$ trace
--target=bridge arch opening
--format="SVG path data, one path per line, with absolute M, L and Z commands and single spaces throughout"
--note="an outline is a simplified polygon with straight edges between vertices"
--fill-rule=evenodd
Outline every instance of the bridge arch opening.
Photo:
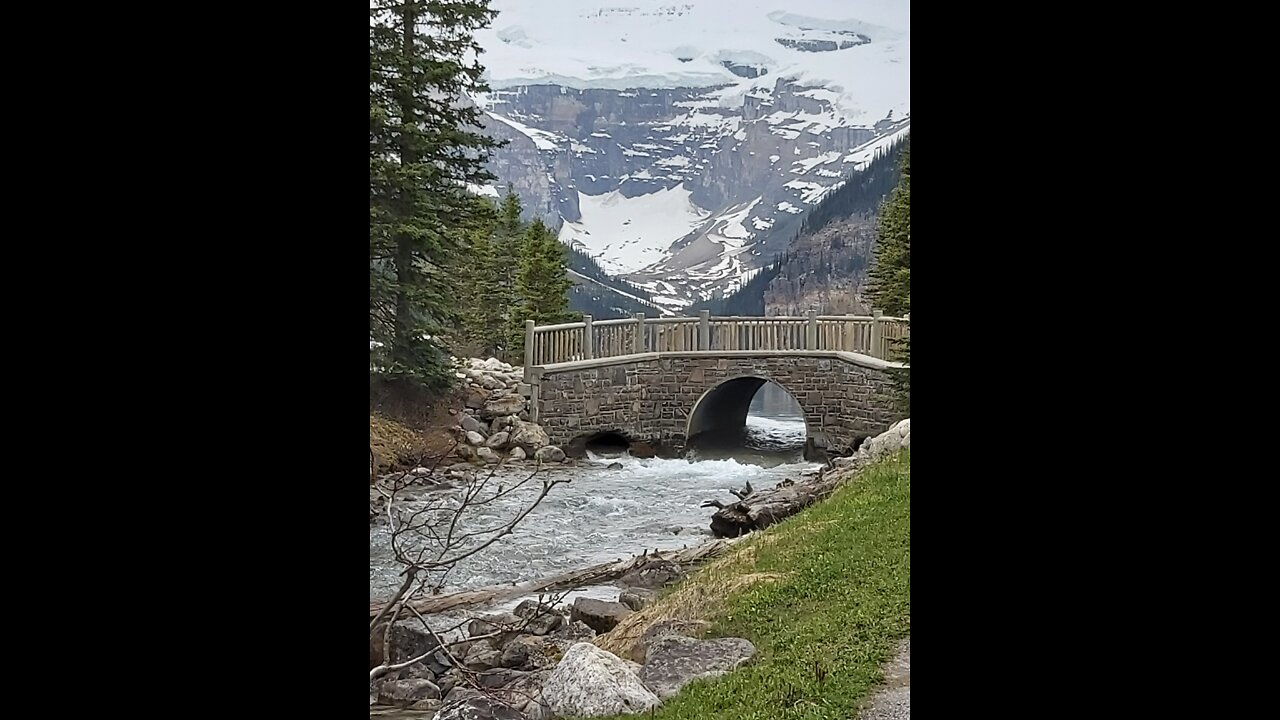
M 809 430 L 802 408 L 794 396 L 781 385 L 767 378 L 754 376 L 742 376 L 723 381 L 703 394 L 690 413 L 686 433 L 688 450 L 697 458 L 735 457 L 754 463 L 773 464 L 798 461 L 803 457 Z

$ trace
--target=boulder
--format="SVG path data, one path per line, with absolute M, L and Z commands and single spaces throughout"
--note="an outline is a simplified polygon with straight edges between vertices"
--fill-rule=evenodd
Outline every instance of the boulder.
M 626 606 L 634 611 L 638 611 L 652 601 L 656 594 L 653 590 L 642 588 L 625 588 L 619 595 L 618 602 Z
M 391 654 L 388 659 L 390 663 L 399 663 L 428 653 L 439 645 L 435 636 L 428 632 L 416 622 L 402 621 L 393 626 L 390 635 Z M 380 623 L 370 637 L 370 669 L 382 664 L 384 657 L 384 641 L 385 623 Z
M 471 620 L 466 628 L 470 637 L 491 636 L 484 639 L 484 643 L 495 649 L 499 649 L 506 643 L 517 637 L 519 633 L 516 629 L 523 623 L 523 618 L 509 612 L 488 615 Z
M 596 632 L 602 634 L 612 630 L 623 619 L 634 611 L 620 603 L 580 597 L 575 600 L 569 619 L 580 621 Z
M 475 671 L 484 671 L 500 666 L 501 662 L 501 652 L 487 643 L 475 643 L 468 651 L 462 661 L 467 669 Z
M 523 677 L 529 674 L 528 672 L 516 669 L 502 668 L 496 668 L 491 670 L 476 674 L 474 678 L 483 688 L 490 689 L 500 688 L 515 683 Z
M 515 673 L 515 677 L 490 694 L 494 697 L 523 713 L 531 720 L 550 720 L 554 715 L 544 703 L 542 697 L 542 688 L 553 669 L 548 668 L 536 671 Z
M 753 644 L 743 638 L 720 638 L 709 640 L 700 640 L 682 636 L 672 635 L 657 639 L 647 647 L 645 663 L 640 674 L 641 681 L 660 698 L 664 700 L 673 696 L 686 684 L 694 680 L 718 677 L 737 668 L 749 660 L 756 653 Z
M 490 392 L 481 388 L 471 386 L 467 388 L 464 401 L 465 407 L 473 409 L 481 409 L 485 407 L 490 397 Z
M 709 631 L 711 626 L 709 622 L 701 620 L 687 620 L 674 618 L 660 621 L 651 625 L 642 633 L 641 640 L 632 651 L 633 659 L 642 663 L 646 662 L 648 647 L 657 642 L 667 637 L 677 636 L 695 639 Z
M 523 448 L 515 447 L 509 452 L 509 460 L 520 461 L 525 460 L 527 456 Z
M 520 421 L 516 415 L 509 415 L 500 417 L 494 419 L 490 425 L 490 430 L 494 433 L 508 430 L 518 425 Z
M 561 448 L 551 445 L 547 445 L 537 450 L 535 454 L 535 459 L 542 462 L 550 463 L 554 462 L 556 463 L 565 461 L 565 454 Z
M 669 560 L 655 560 L 642 567 L 627 573 L 619 579 L 619 584 L 629 587 L 651 589 L 662 588 L 680 581 L 685 576 L 686 572 L 679 564 Z
M 526 403 L 525 398 L 516 394 L 509 394 L 491 398 L 484 405 L 479 414 L 481 418 L 488 420 L 501 416 L 516 414 L 523 411 Z
M 480 447 L 476 449 L 476 457 L 488 464 L 497 464 L 502 461 L 502 457 L 493 449 L 489 447 Z
M 498 390 L 505 389 L 507 385 L 505 381 L 491 374 L 486 373 L 482 373 L 476 380 L 479 385 L 484 388 L 490 390 Z
M 527 453 L 532 454 L 549 443 L 549 438 L 546 432 L 537 424 L 519 421 L 509 433 L 509 444 L 523 448 Z
M 641 713 L 660 705 L 660 699 L 644 686 L 632 670 L 618 657 L 589 643 L 577 643 L 572 646 L 548 677 L 542 688 L 542 700 L 556 716 L 595 717 Z
M 540 604 L 535 600 L 530 599 L 522 602 L 514 609 L 513 614 L 527 621 L 525 628 L 526 631 L 535 635 L 546 635 L 562 626 L 565 622 L 565 616 L 548 604 Z
M 442 696 L 439 689 L 434 683 L 424 679 L 402 679 L 383 683 L 379 689 L 378 701 L 382 704 L 402 706 L 409 705 L 421 700 L 438 699 Z
M 489 437 L 485 442 L 485 446 L 497 450 L 504 450 L 508 443 L 509 437 L 509 433 L 504 431 L 500 431 Z
M 484 444 L 485 440 L 484 436 L 475 431 L 467 431 L 465 434 L 466 443 L 472 446 L 480 446 Z
M 463 415 L 460 422 L 462 428 L 464 432 L 472 432 L 485 433 L 485 425 L 478 419 L 471 415 Z
M 622 470 L 624 465 L 618 462 L 614 462 L 609 464 L 606 469 L 611 471 Z
M 500 661 L 501 667 L 523 670 L 535 670 L 554 667 L 568 648 L 572 645 L 573 641 L 544 636 L 526 635 L 512 640 L 503 647 Z
M 476 449 L 470 445 L 460 444 L 454 448 L 454 454 L 458 457 L 464 460 L 470 460 L 476 457 Z
M 433 720 L 529 720 L 526 716 L 510 706 L 496 700 L 480 696 L 475 691 L 471 691 L 476 696 L 463 696 L 459 699 L 452 702 L 448 702 L 438 711 Z M 455 692 L 464 689 L 458 687 Z
M 565 623 L 551 634 L 555 637 L 569 639 L 576 642 L 590 640 L 598 634 L 594 630 L 582 622 L 575 620 Z

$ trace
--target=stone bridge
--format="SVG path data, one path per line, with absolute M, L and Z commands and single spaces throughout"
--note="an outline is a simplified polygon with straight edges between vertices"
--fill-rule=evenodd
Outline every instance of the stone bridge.
M 631 443 L 646 442 L 665 455 L 682 455 L 691 440 L 704 432 L 741 429 L 756 391 L 769 380 L 786 390 L 798 403 L 806 420 L 807 455 L 816 450 L 851 451 L 866 436 L 878 434 L 903 417 L 895 405 L 892 371 L 904 365 L 881 358 L 891 352 L 890 339 L 906 336 L 907 321 L 897 318 L 810 315 L 803 318 L 712 318 L 705 313 L 698 318 L 627 319 L 593 323 L 588 315 L 582 323 L 526 328 L 526 380 L 529 386 L 531 418 L 543 426 L 552 442 L 577 455 L 588 441 L 603 435 L 618 435 Z

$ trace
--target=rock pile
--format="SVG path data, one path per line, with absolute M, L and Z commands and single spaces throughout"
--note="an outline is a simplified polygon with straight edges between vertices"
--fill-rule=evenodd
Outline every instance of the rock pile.
M 448 649 L 440 648 L 425 660 L 383 677 L 370 688 L 370 702 L 422 709 L 439 709 L 438 719 L 550 720 L 561 717 L 596 717 L 641 712 L 656 707 L 690 681 L 719 676 L 746 663 L 756 651 L 750 642 L 740 638 L 698 639 L 708 624 L 663 620 L 644 634 L 644 665 L 619 658 L 589 642 L 597 632 L 576 617 L 593 619 L 631 612 L 625 608 L 603 608 L 579 598 L 573 608 L 553 607 L 527 599 L 512 612 L 492 614 L 469 623 L 466 638 Z M 393 656 L 430 651 L 428 640 L 408 631 L 392 633 Z
M 478 464 L 493 464 L 531 459 L 545 463 L 559 463 L 566 459 L 561 448 L 551 445 L 546 432 L 538 425 L 529 421 L 527 402 L 522 385 L 522 370 L 494 358 L 474 359 L 454 360 L 456 377 L 465 383 L 463 393 L 465 406 L 457 415 L 459 424 L 453 428 L 460 442 L 454 452 L 459 458 Z

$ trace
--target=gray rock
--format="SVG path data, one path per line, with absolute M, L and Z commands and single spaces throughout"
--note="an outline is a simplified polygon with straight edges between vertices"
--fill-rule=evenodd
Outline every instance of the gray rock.
M 709 640 L 701 640 L 680 636 L 667 636 L 653 642 L 646 648 L 646 660 L 640 675 L 642 682 L 660 698 L 664 700 L 673 696 L 686 684 L 695 680 L 719 677 L 739 667 L 750 659 L 755 653 L 755 647 L 748 641 L 741 638 L 721 638 Z
M 566 621 L 565 616 L 554 608 L 546 604 L 540 604 L 535 600 L 525 600 L 514 609 L 513 614 L 527 621 L 526 631 L 535 635 L 546 635 L 562 626 Z
M 509 433 L 504 431 L 500 431 L 489 437 L 485 442 L 485 446 L 497 450 L 504 450 L 508 443 L 509 437 Z
M 480 386 L 489 390 L 498 390 L 505 389 L 507 383 L 503 380 L 491 374 L 481 374 L 477 381 Z
M 527 453 L 532 454 L 549 443 L 549 438 L 546 432 L 537 424 L 520 421 L 510 433 L 509 441 L 512 445 L 522 447 Z
M 537 450 L 534 458 L 540 461 L 549 463 L 554 462 L 563 462 L 565 458 L 565 454 L 561 448 L 554 446 L 548 445 Z
M 500 649 L 503 645 L 521 634 L 516 629 L 523 623 L 523 619 L 509 612 L 505 612 L 485 616 L 471 620 L 468 624 L 468 635 L 472 637 L 492 635 L 498 633 L 492 637 L 487 637 L 484 642 L 496 649 Z
M 462 661 L 468 670 L 479 671 L 488 670 L 500 666 L 501 662 L 501 651 L 486 643 L 475 643 L 468 651 Z
M 568 650 L 564 657 L 548 677 L 542 688 L 542 699 L 556 716 L 595 717 L 640 713 L 660 705 L 660 700 L 649 690 L 620 658 L 589 643 L 577 643 Z
M 489 447 L 480 447 L 476 449 L 476 457 L 488 464 L 497 464 L 502 461 L 502 457 L 493 449 Z
M 618 462 L 613 462 L 607 466 L 607 470 L 611 470 L 611 471 L 623 469 L 623 465 Z
M 529 720 L 526 716 L 510 706 L 495 700 L 481 696 L 473 690 L 474 695 L 464 696 L 452 702 L 448 702 L 438 711 L 433 720 Z M 456 693 L 464 688 L 456 688 Z
M 597 634 L 592 628 L 580 621 L 575 620 L 566 623 L 552 633 L 555 637 L 568 639 L 576 641 L 583 641 L 593 639 Z
M 520 461 L 525 460 L 527 456 L 523 448 L 519 447 L 515 447 L 509 452 L 509 460 Z
M 501 667 L 524 670 L 535 670 L 554 667 L 568 648 L 572 645 L 573 641 L 544 636 L 526 635 L 512 640 L 503 647 L 500 661 Z
M 415 710 L 434 711 L 439 709 L 443 704 L 443 699 L 427 699 L 425 700 L 420 700 L 409 705 L 409 709 Z
M 436 682 L 445 698 L 447 697 L 451 690 L 458 686 L 461 681 L 461 673 L 457 668 L 452 668 L 439 676 Z
M 515 415 L 509 415 L 496 418 L 494 418 L 490 426 L 491 431 L 495 433 L 508 430 L 518 425 L 520 419 Z
M 494 397 L 486 402 L 480 413 L 481 418 L 489 420 L 497 417 L 516 414 L 524 410 L 526 402 L 523 396 L 512 394 Z
M 696 620 L 686 620 L 674 618 L 660 621 L 651 625 L 642 633 L 641 640 L 637 645 L 633 653 L 634 659 L 642 663 L 646 661 L 647 648 L 654 643 L 666 637 L 678 636 L 695 639 L 709 631 L 711 625 L 708 621 Z
M 473 688 L 461 685 L 457 685 L 443 698 L 446 706 L 450 704 L 464 699 L 482 697 L 483 693 Z
M 650 563 L 641 568 L 631 571 L 619 579 L 619 583 L 624 586 L 651 589 L 662 588 L 680 581 L 685 575 L 685 570 L 677 563 L 667 560 L 657 560 Z
M 634 611 L 619 602 L 611 602 L 579 597 L 575 601 L 570 614 L 570 619 L 580 621 L 598 633 L 603 634 L 614 628 L 623 619 Z
M 485 407 L 490 395 L 489 391 L 480 388 L 472 387 L 468 387 L 465 399 L 465 405 L 467 408 L 478 409 Z
M 383 683 L 379 689 L 378 699 L 381 704 L 402 706 L 411 704 L 420 700 L 437 699 L 441 697 L 439 688 L 429 680 L 421 679 L 403 679 Z
M 435 636 L 428 632 L 416 621 L 401 621 L 393 626 L 390 635 L 391 657 L 386 659 L 391 663 L 399 663 L 428 653 L 439 645 Z M 370 665 L 371 669 L 384 661 L 384 639 L 385 623 L 381 623 L 370 637 Z
M 485 433 L 485 425 L 482 423 L 472 415 L 463 415 L 460 422 L 462 429 L 466 432 L 472 432 Z
M 618 602 L 637 612 L 647 605 L 657 595 L 654 591 L 643 588 L 625 588 L 619 595 Z
M 503 687 L 517 682 L 529 673 L 523 670 L 507 668 L 496 668 L 494 669 L 477 674 L 475 678 L 481 686 L 487 689 L 494 689 Z
M 465 434 L 465 439 L 468 444 L 472 446 L 480 446 L 484 444 L 485 439 L 483 435 L 475 431 L 467 431 Z
M 458 457 L 465 460 L 470 460 L 476 457 L 476 449 L 470 445 L 460 444 L 454 448 L 454 454 Z
M 515 677 L 492 692 L 492 696 L 501 701 L 522 712 L 532 720 L 544 718 L 548 720 L 553 717 L 553 712 L 543 703 L 542 688 L 553 669 L 548 668 L 536 671 L 515 673 Z

